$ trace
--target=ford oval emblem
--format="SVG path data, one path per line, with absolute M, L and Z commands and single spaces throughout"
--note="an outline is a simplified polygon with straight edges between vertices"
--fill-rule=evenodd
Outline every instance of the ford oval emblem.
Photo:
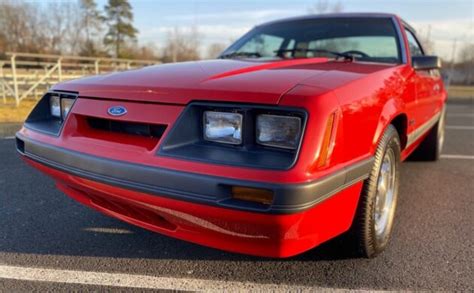
M 114 116 L 121 116 L 126 114 L 127 113 L 127 109 L 125 107 L 121 106 L 112 106 L 114 107 L 110 107 L 107 112 L 108 112 L 109 115 Z

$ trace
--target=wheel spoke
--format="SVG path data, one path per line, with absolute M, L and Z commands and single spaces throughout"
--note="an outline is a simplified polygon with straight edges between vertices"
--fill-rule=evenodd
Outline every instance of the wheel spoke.
M 376 195 L 374 211 L 374 226 L 377 238 L 382 240 L 388 235 L 390 222 L 393 215 L 394 203 L 395 198 L 394 196 L 395 188 L 396 164 L 394 150 L 388 149 L 383 159 L 380 169 L 377 182 Z

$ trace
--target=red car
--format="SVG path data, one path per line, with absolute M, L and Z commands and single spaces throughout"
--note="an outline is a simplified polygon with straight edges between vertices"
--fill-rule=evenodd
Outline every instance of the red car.
M 223 52 L 218 59 L 156 66 L 119 73 L 84 78 L 58 84 L 40 100 L 17 135 L 17 149 L 27 163 L 54 178 L 59 189 L 78 201 L 103 213 L 141 227 L 173 237 L 224 250 L 268 257 L 289 257 L 303 252 L 346 232 L 351 246 L 366 257 L 374 257 L 386 247 L 392 228 L 399 187 L 400 163 L 410 155 L 423 160 L 438 160 L 443 142 L 446 93 L 439 72 L 440 58 L 426 55 L 412 28 L 397 16 L 389 14 L 333 14 L 278 20 L 255 27 Z

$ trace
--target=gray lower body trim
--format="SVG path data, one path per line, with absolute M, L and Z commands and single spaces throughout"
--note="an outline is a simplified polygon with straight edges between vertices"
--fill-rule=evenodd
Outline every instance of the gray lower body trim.
M 47 166 L 70 174 L 115 186 L 132 190 L 174 199 L 247 211 L 282 214 L 299 212 L 309 208 L 342 190 L 358 182 L 367 178 L 373 163 L 373 158 L 366 159 L 325 177 L 309 183 L 287 184 L 269 183 L 245 180 L 239 180 L 178 171 L 107 159 L 53 146 L 29 139 L 17 134 L 17 139 L 24 141 L 24 151 L 20 153 L 30 159 Z M 270 205 L 264 205 L 248 202 L 238 201 L 231 198 L 231 186 L 240 186 L 267 189 L 274 191 L 274 202 Z
M 411 132 L 408 136 L 407 142 L 407 146 L 405 147 L 409 147 L 428 131 L 438 122 L 441 115 L 441 112 L 439 112 L 415 130 Z

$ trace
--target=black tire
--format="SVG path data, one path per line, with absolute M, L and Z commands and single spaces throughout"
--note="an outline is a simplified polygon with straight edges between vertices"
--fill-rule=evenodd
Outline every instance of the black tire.
M 383 251 L 387 245 L 391 234 L 396 207 L 399 187 L 400 169 L 400 156 L 401 148 L 400 139 L 397 131 L 393 125 L 389 125 L 385 131 L 380 141 L 376 151 L 374 164 L 370 173 L 369 177 L 364 183 L 362 192 L 360 196 L 355 218 L 349 234 L 353 246 L 358 256 L 370 258 L 374 257 Z M 384 193 L 379 191 L 379 177 L 383 176 L 381 171 L 382 165 L 386 168 L 386 156 L 393 157 L 393 169 L 390 169 L 394 177 L 390 181 L 393 188 L 392 193 L 390 211 L 388 214 L 388 221 L 382 235 L 376 232 L 376 206 L 378 194 Z M 379 195 L 379 198 L 384 198 L 384 204 L 388 196 Z
M 443 107 L 440 117 L 438 121 L 429 132 L 425 139 L 423 141 L 417 148 L 410 157 L 409 160 L 414 161 L 437 161 L 440 157 L 442 150 L 444 142 L 445 130 L 445 107 Z

